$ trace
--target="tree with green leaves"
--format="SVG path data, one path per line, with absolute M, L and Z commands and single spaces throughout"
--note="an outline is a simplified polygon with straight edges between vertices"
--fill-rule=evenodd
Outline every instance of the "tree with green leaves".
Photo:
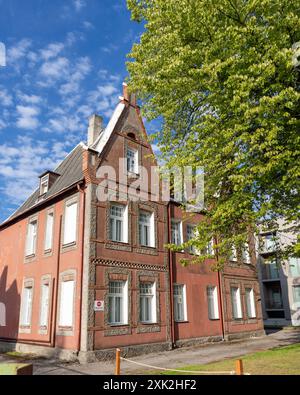
M 240 246 L 246 241 L 249 230 L 256 231 L 259 223 L 273 221 L 282 216 L 288 222 L 299 221 L 300 139 L 300 52 L 300 0 L 126 0 L 133 20 L 145 23 L 145 31 L 128 56 L 132 59 L 127 65 L 129 73 L 129 88 L 137 93 L 142 100 L 144 114 L 148 120 L 162 117 L 162 126 L 156 136 L 166 166 L 202 166 L 205 170 L 205 202 L 207 209 L 206 220 L 199 224 L 197 236 L 193 242 L 201 252 L 212 236 L 218 240 L 218 253 L 225 257 L 233 244 Z M 293 248 L 299 252 L 299 243 Z

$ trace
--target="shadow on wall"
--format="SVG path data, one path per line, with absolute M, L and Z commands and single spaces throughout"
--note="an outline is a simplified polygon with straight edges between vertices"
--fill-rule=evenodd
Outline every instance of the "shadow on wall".
M 19 321 L 20 301 L 20 295 L 18 291 L 16 279 L 7 289 L 8 266 L 5 266 L 0 276 L 0 339 L 16 340 L 18 336 Z

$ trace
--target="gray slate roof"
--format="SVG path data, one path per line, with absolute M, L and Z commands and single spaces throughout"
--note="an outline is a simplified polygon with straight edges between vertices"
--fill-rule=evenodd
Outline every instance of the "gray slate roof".
M 50 188 L 46 194 L 43 200 L 44 201 L 64 190 L 70 186 L 84 179 L 82 168 L 82 156 L 84 149 L 83 144 L 79 143 L 71 152 L 61 163 L 55 170 L 55 172 L 60 174 L 60 175 Z M 11 215 L 4 223 L 8 222 L 15 218 L 24 212 L 33 207 L 38 203 L 39 193 L 39 188 Z

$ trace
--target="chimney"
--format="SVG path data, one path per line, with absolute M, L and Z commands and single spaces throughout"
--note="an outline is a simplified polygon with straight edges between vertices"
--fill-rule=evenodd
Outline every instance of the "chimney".
M 129 93 L 128 86 L 124 81 L 123 84 L 123 97 L 125 101 L 129 102 L 132 106 L 136 107 L 136 95 L 133 93 Z
M 93 144 L 99 136 L 102 130 L 102 126 L 103 118 L 100 116 L 96 114 L 94 114 L 89 118 L 88 137 L 88 146 L 92 146 Z

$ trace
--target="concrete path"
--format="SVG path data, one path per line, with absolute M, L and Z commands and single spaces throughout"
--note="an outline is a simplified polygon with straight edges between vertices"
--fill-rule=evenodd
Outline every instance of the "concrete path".
M 296 343 L 300 343 L 300 330 L 281 330 L 262 337 L 249 339 L 245 340 L 211 344 L 194 347 L 179 348 L 171 351 L 145 355 L 131 358 L 134 361 L 165 368 L 178 368 L 192 364 L 203 364 L 241 356 L 258 351 L 270 349 L 276 347 L 288 345 Z M 99 362 L 86 364 L 72 363 L 64 363 L 43 359 L 38 359 L 31 361 L 34 365 L 34 375 L 94 375 L 113 374 L 114 370 L 114 364 L 109 362 Z M 149 370 L 154 370 L 138 366 L 122 360 L 121 367 L 122 374 L 140 374 Z M 0 357 L 0 362 L 8 361 L 13 359 L 6 357 L 2 354 Z

